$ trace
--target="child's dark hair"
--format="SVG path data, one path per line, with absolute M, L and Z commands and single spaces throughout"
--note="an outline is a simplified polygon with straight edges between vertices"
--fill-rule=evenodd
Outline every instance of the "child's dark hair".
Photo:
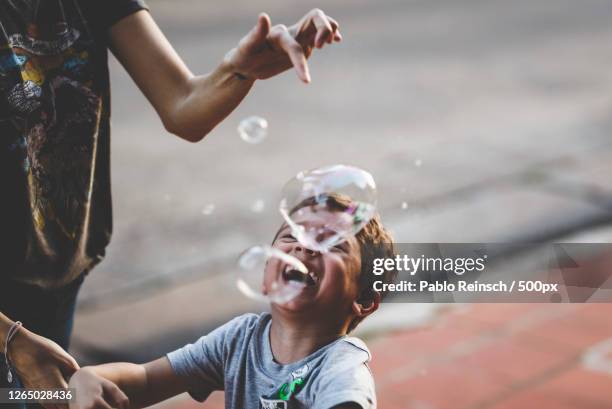
M 360 246 L 361 256 L 361 269 L 359 277 L 359 289 L 360 293 L 358 300 L 361 304 L 366 305 L 374 301 L 375 291 L 373 287 L 375 281 L 380 281 L 385 284 L 394 282 L 397 275 L 397 270 L 387 270 L 381 275 L 374 275 L 372 271 L 374 260 L 378 258 L 395 258 L 395 252 L 392 235 L 385 228 L 382 223 L 378 214 L 377 214 L 357 233 L 356 238 Z M 350 325 L 348 330 L 350 332 L 355 329 L 362 319 L 355 319 Z M 381 292 L 381 300 L 385 298 L 387 292 Z
M 372 270 L 374 259 L 381 258 L 395 258 L 395 250 L 392 235 L 386 230 L 382 223 L 377 213 L 355 236 L 359 244 L 361 255 L 361 270 L 359 276 L 359 292 L 358 301 L 363 304 L 367 305 L 374 301 L 375 291 L 373 287 L 375 281 L 381 281 L 384 283 L 392 283 L 395 279 L 398 272 L 394 270 L 386 271 L 381 275 L 373 275 Z M 350 198 L 346 196 L 337 194 L 327 194 L 316 197 L 312 197 L 304 200 L 291 210 L 291 214 L 302 208 L 320 205 L 324 202 L 327 208 L 336 211 L 345 211 L 350 208 L 354 208 L 354 204 Z M 350 324 L 348 330 L 350 332 L 355 329 L 363 318 L 356 318 Z M 381 299 L 385 298 L 386 292 L 381 293 Z

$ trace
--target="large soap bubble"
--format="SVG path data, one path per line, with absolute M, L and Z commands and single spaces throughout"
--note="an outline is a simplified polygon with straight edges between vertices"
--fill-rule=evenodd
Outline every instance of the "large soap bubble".
M 245 296 L 255 300 L 280 304 L 287 303 L 299 295 L 308 284 L 309 277 L 307 267 L 298 259 L 278 249 L 266 245 L 252 247 L 247 250 L 239 257 L 238 264 L 237 287 Z
M 298 241 L 308 248 L 316 251 L 325 252 L 357 233 L 368 223 L 375 214 L 377 201 L 377 193 L 375 183 L 372 175 L 365 171 L 356 167 L 341 165 L 333 165 L 312 170 L 305 172 L 301 172 L 288 182 L 283 189 L 280 211 Z
M 265 139 L 267 135 L 268 123 L 266 119 L 256 116 L 250 116 L 240 121 L 237 129 L 240 136 L 245 142 L 253 144 L 257 144 L 261 142 Z

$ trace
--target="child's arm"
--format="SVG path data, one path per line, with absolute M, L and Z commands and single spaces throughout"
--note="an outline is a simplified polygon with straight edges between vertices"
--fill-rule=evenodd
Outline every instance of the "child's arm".
M 199 141 L 230 113 L 248 93 L 255 80 L 269 78 L 294 66 L 301 81 L 310 82 L 306 60 L 314 47 L 321 47 L 325 44 L 341 40 L 337 22 L 319 10 L 312 10 L 295 25 L 288 28 L 283 25 L 272 26 L 268 15 L 261 14 L 256 26 L 241 40 L 237 47 L 230 51 L 214 71 L 206 75 L 194 75 L 180 58 L 147 11 L 140 11 L 122 19 L 110 28 L 111 49 L 156 110 L 167 130 L 187 140 L 194 142 Z
M 187 385 L 176 375 L 167 358 L 164 357 L 143 365 L 127 363 L 114 363 L 82 368 L 70 379 L 69 388 L 75 389 L 76 401 L 70 404 L 70 409 L 99 409 L 117 408 L 124 409 L 145 407 L 187 391 Z

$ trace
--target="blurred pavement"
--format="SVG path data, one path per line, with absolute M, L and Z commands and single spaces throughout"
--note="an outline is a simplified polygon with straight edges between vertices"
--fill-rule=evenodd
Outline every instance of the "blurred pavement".
M 155 19 L 194 72 L 209 72 L 255 22 L 258 11 L 267 11 L 274 22 L 292 23 L 313 6 L 322 7 L 340 22 L 345 42 L 315 53 L 310 62 L 313 84 L 304 87 L 292 72 L 257 84 L 242 105 L 201 143 L 193 145 L 167 134 L 153 110 L 118 64 L 112 63 L 113 103 L 113 142 L 112 153 L 115 230 L 106 260 L 89 275 L 80 297 L 72 351 L 83 363 L 104 360 L 149 360 L 196 338 L 240 312 L 260 309 L 236 291 L 232 276 L 235 257 L 250 245 L 269 242 L 281 220 L 277 210 L 281 186 L 300 170 L 335 163 L 353 164 L 372 172 L 378 184 L 380 212 L 399 242 L 470 242 L 553 239 L 612 221 L 612 30 L 612 2 L 600 0 L 483 1 L 479 0 L 411 1 L 334 0 L 322 3 L 309 0 L 208 2 L 196 0 L 148 0 Z M 235 131 L 239 120 L 248 115 L 264 116 L 270 124 L 268 139 L 258 145 L 245 144 Z M 251 208 L 258 199 L 266 204 L 260 213 Z M 435 307 L 423 306 L 419 314 L 433 314 Z M 212 203 L 216 208 L 210 216 L 201 211 Z

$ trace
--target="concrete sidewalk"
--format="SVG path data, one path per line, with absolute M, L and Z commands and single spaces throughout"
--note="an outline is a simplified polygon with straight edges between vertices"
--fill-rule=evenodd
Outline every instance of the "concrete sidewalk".
M 602 409 L 612 407 L 612 304 L 480 304 L 450 307 L 427 325 L 417 329 L 400 331 L 383 336 L 369 343 L 373 356 L 372 367 L 377 385 L 378 407 L 384 409 Z M 204 404 L 199 404 L 185 395 L 157 406 L 159 409 L 224 408 L 222 393 L 216 393 Z

